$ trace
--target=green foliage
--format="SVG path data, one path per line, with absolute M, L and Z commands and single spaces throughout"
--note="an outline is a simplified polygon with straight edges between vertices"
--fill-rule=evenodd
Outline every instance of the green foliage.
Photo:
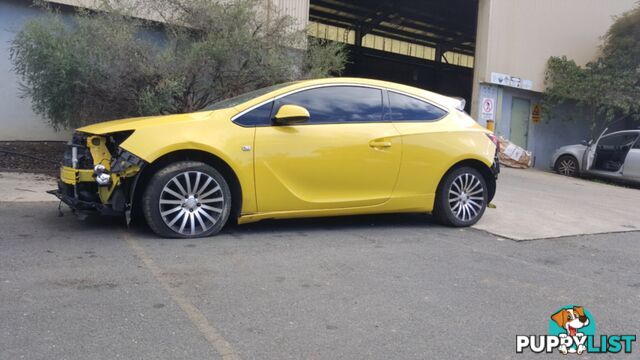
M 216 1 L 208 0 L 143 0 L 135 1 L 103 0 L 101 11 L 78 10 L 69 18 L 48 8 L 43 16 L 28 22 L 11 44 L 11 59 L 17 73 L 21 76 L 24 95 L 31 98 L 34 110 L 48 119 L 54 128 L 71 128 L 93 122 L 125 117 L 188 112 L 196 111 L 218 101 L 253 89 L 291 80 L 322 77 L 338 74 L 344 69 L 346 54 L 343 45 L 308 39 L 304 30 L 297 30 L 293 18 L 276 13 L 272 8 L 260 7 L 264 2 L 257 0 Z
M 640 92 L 640 6 L 618 17 L 605 36 L 600 56 L 594 61 L 589 63 L 584 67 L 580 67 L 572 60 L 562 57 L 551 57 L 548 62 L 545 80 L 547 87 L 544 94 L 543 104 L 547 113 L 551 113 L 553 108 L 568 101 L 578 104 L 589 111 L 593 129 L 605 126 L 620 119 L 640 120 Z

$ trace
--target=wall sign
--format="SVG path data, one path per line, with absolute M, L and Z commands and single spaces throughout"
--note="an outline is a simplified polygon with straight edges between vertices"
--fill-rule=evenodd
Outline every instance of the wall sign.
M 493 84 L 485 83 L 481 83 L 479 86 L 479 92 L 477 97 L 477 101 L 474 105 L 472 109 L 473 113 L 472 114 L 473 116 L 481 126 L 486 127 L 488 126 L 489 121 L 493 121 L 495 123 L 497 119 L 496 118 L 498 114 L 497 108 L 498 104 L 497 100 L 498 96 L 498 92 L 499 86 Z M 491 107 L 493 109 L 493 113 L 486 113 L 483 109 L 488 101 L 486 101 L 487 97 L 492 102 Z
M 481 104 L 481 118 L 484 120 L 492 120 L 494 119 L 495 107 L 494 99 L 492 98 L 483 98 Z
M 525 89 L 526 90 L 531 90 L 533 86 L 533 82 L 531 80 L 525 79 L 507 74 L 492 72 L 491 75 L 491 83 L 506 86 Z
M 539 104 L 535 104 L 532 106 L 532 110 L 531 117 L 533 123 L 539 123 L 541 119 L 541 108 Z

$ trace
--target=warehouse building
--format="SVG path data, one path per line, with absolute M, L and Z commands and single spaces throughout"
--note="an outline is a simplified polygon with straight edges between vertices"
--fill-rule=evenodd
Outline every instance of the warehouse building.
M 347 44 L 351 58 L 344 75 L 375 78 L 407 84 L 466 99 L 468 112 L 484 126 L 493 124 L 496 133 L 533 152 L 538 166 L 546 167 L 551 153 L 558 146 L 579 141 L 589 136 L 589 125 L 575 116 L 545 119 L 540 116 L 538 104 L 544 88 L 544 74 L 548 57 L 564 55 L 583 65 L 597 56 L 602 36 L 617 16 L 637 5 L 635 0 L 395 0 L 264 0 L 272 8 L 293 16 L 301 29 L 306 27 L 310 35 Z M 29 100 L 20 98 L 18 80 L 12 72 L 8 56 L 10 42 L 26 20 L 39 14 L 40 10 L 30 7 L 30 2 L 22 0 L 0 0 L 0 109 L 0 140 L 51 140 L 68 138 L 68 132 L 56 133 L 31 111 Z M 54 2 L 72 6 L 90 6 L 91 0 L 59 0 Z

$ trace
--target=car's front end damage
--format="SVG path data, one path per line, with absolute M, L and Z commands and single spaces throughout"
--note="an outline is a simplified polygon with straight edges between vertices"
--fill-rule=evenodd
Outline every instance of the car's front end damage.
M 84 216 L 90 213 L 99 213 L 105 215 L 128 215 L 131 207 L 132 196 L 138 176 L 147 162 L 119 146 L 132 134 L 133 131 L 120 131 L 109 134 L 97 135 L 81 132 L 76 132 L 67 147 L 60 170 L 60 177 L 58 183 L 58 189 L 49 192 L 57 197 L 79 215 Z

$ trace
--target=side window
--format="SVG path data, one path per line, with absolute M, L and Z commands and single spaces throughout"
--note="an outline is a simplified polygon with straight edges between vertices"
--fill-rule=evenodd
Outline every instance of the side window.
M 617 134 L 606 136 L 601 139 L 598 144 L 598 148 L 607 149 L 613 149 L 617 147 L 626 147 L 628 150 L 632 146 L 637 139 L 638 135 L 631 133 L 625 134 Z
M 634 149 L 640 149 L 640 139 L 639 137 L 636 141 L 635 146 L 634 144 Z
M 382 101 L 382 91 L 378 89 L 363 87 L 351 86 L 330 86 L 301 91 L 284 97 L 278 100 L 277 108 L 285 104 L 289 104 L 298 105 L 304 107 L 309 111 L 310 115 L 309 123 L 315 124 L 328 123 L 361 122 L 375 122 L 382 121 L 383 106 Z
M 416 98 L 389 91 L 390 109 L 390 119 L 396 121 L 431 121 L 436 120 L 446 115 L 446 111 L 429 103 Z
M 274 101 L 271 101 L 256 108 L 242 115 L 234 120 L 234 122 L 240 125 L 249 127 L 254 126 L 260 126 L 269 125 L 271 122 L 271 113 Z

